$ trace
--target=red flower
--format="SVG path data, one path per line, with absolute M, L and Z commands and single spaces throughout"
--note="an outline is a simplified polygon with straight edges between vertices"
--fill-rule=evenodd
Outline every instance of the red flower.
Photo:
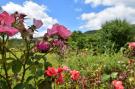
M 122 81 L 115 80 L 111 82 L 113 83 L 112 84 L 115 88 L 116 89 L 124 89 L 124 86 L 122 85 Z
M 62 68 L 58 68 L 57 71 L 57 73 L 59 73 L 63 72 L 64 69 Z
M 50 77 L 52 76 L 56 76 L 57 74 L 57 70 L 56 69 L 52 67 L 48 67 L 48 68 L 45 72 L 46 75 Z
M 73 71 L 70 71 L 72 80 L 78 80 L 80 76 L 80 72 L 75 70 L 71 70 Z
M 4 10 L 4 12 L 0 14 L 0 33 L 5 33 L 9 36 L 11 36 L 15 35 L 18 31 L 17 29 L 12 27 L 12 23 L 15 21 L 14 17 L 10 15 L 6 12 Z
M 59 84 L 63 84 L 64 82 L 63 75 L 60 73 L 58 78 L 56 79 L 56 83 Z
M 123 85 L 120 85 L 115 88 L 117 89 L 124 89 Z
M 41 41 L 37 42 L 36 46 L 37 48 L 40 52 L 45 53 L 48 51 L 49 51 L 50 47 L 50 46 L 49 42 L 45 41 Z
M 36 29 L 40 28 L 43 24 L 44 23 L 40 20 L 38 20 L 34 19 L 33 21 L 34 25 L 36 28 Z
M 135 42 L 130 42 L 129 44 L 128 42 L 128 47 L 131 49 L 135 49 Z
M 50 36 L 57 35 L 64 39 L 67 39 L 70 35 L 71 37 L 71 33 L 66 27 L 62 26 L 64 25 L 54 24 L 52 28 L 47 30 L 47 34 Z

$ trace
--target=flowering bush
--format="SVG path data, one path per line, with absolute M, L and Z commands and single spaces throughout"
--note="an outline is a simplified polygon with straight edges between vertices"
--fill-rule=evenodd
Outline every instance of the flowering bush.
M 54 24 L 51 29 L 48 29 L 44 36 L 39 40 L 35 41 L 33 38 L 33 35 L 36 30 L 40 28 L 43 24 L 41 20 L 33 19 L 33 23 L 32 25 L 27 27 L 24 25 L 24 21 L 26 16 L 25 14 L 16 12 L 12 14 L 11 15 L 4 11 L 0 15 L 0 66 L 2 70 L 1 74 L 0 75 L 0 89 L 38 89 L 36 88 L 43 89 L 52 89 L 52 85 L 59 84 L 65 84 L 69 82 L 70 81 L 75 82 L 73 81 L 78 81 L 80 75 L 79 71 L 69 69 L 69 68 L 65 66 L 57 68 L 57 69 L 53 67 L 51 63 L 47 62 L 47 58 L 46 55 L 51 52 L 58 52 L 59 54 L 63 54 L 65 49 L 66 49 L 67 44 L 67 40 L 71 35 L 72 34 L 65 26 L 57 24 Z M 14 36 L 16 33 L 20 33 L 23 41 L 24 43 L 24 49 L 20 50 L 21 56 L 16 53 L 12 52 L 12 50 L 8 48 L 8 44 L 9 38 L 10 37 Z M 13 54 L 11 55 L 13 56 L 8 57 L 7 53 Z
M 56 69 L 52 67 L 48 67 L 47 71 L 46 69 L 45 72 L 45 76 L 51 77 L 56 79 L 56 83 L 59 84 L 65 83 L 64 82 L 64 77 L 65 77 L 67 76 L 63 76 L 67 74 L 70 75 L 71 80 L 76 81 L 79 79 L 80 75 L 79 71 L 68 69 L 70 68 L 66 69 L 65 68 L 64 66 L 63 68 L 59 67 L 60 68 Z M 65 73 L 65 74 L 64 75 L 64 73 Z

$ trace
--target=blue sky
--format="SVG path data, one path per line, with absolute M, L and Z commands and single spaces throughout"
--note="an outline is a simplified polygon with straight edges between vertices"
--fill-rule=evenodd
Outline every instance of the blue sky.
M 57 23 L 64 25 L 70 29 L 71 31 L 78 30 L 84 32 L 88 30 L 96 30 L 100 29 L 102 24 L 107 21 L 118 18 L 121 19 L 125 19 L 131 23 L 135 24 L 135 5 L 134 7 L 135 0 L 2 0 L 0 3 L 0 5 L 4 10 L 9 12 L 11 13 L 15 11 L 20 11 L 18 12 L 26 13 L 30 18 L 34 18 L 41 19 L 44 23 L 44 28 L 41 28 L 40 34 L 44 34 L 42 33 L 46 31 L 45 29 L 48 27 L 51 27 L 52 24 Z
M 80 19 L 81 14 L 84 13 L 94 12 L 98 12 L 104 9 L 103 5 L 102 7 L 101 5 L 99 9 L 99 7 L 97 8 L 91 8 L 90 5 L 88 5 L 84 4 L 83 0 L 57 0 L 59 1 L 53 0 L 31 0 L 34 2 L 40 5 L 44 5 L 47 6 L 47 10 L 46 13 L 50 16 L 58 20 L 59 23 L 64 25 L 68 27 L 73 31 L 74 30 L 79 30 L 79 28 L 78 27 L 84 23 L 84 21 Z M 23 0 L 3 0 L 0 4 L 1 6 L 5 5 L 10 2 L 14 2 L 13 3 L 22 5 L 25 1 Z

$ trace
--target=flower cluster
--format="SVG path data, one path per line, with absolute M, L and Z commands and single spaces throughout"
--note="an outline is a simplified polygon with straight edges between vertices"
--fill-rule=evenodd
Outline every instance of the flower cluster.
M 33 19 L 33 25 L 32 25 L 28 27 L 26 27 L 24 23 L 25 17 L 28 16 L 22 13 L 21 13 L 16 12 L 11 15 L 14 17 L 15 21 L 13 25 L 14 27 L 18 29 L 21 34 L 22 38 L 25 39 L 29 40 L 33 38 L 33 34 L 36 29 L 40 28 L 43 24 L 44 23 L 40 20 Z
M 69 73 L 70 76 L 73 81 L 77 81 L 80 77 L 80 72 L 75 70 L 72 70 L 66 66 L 63 67 L 60 67 L 56 69 L 53 67 L 48 67 L 47 71 L 46 69 L 45 72 L 45 76 L 51 77 L 55 78 L 57 84 L 63 84 L 64 82 L 64 76 L 65 78 L 64 73 Z
M 57 47 L 58 48 L 62 51 L 63 51 L 66 46 L 66 41 L 71 35 L 70 29 L 69 31 L 66 27 L 62 26 L 64 25 L 54 24 L 51 29 L 48 29 L 46 34 L 45 32 L 44 38 L 40 41 L 38 41 L 36 45 L 36 49 L 41 52 L 44 53 L 48 52 L 49 50 Z
M 3 35 L 7 34 L 6 35 L 11 37 L 15 35 L 16 33 L 20 32 L 22 37 L 22 38 L 29 39 L 33 38 L 33 36 L 34 30 L 35 30 L 41 27 L 43 24 L 41 20 L 38 20 L 34 19 L 33 21 L 33 25 L 32 25 L 28 27 L 29 28 L 25 27 L 24 22 L 24 20 L 27 15 L 24 15 L 26 14 L 16 12 L 10 15 L 11 14 L 9 14 L 5 11 L 1 13 L 0 16 L 0 34 L 5 34 Z
M 122 81 L 115 80 L 111 82 L 113 83 L 112 84 L 115 88 L 116 89 L 124 89 L 124 86 L 122 85 Z

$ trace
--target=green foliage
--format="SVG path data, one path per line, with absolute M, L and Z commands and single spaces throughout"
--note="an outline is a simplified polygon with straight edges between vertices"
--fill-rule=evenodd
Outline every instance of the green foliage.
M 104 51 L 107 49 L 110 49 L 115 51 L 116 52 L 128 42 L 132 40 L 133 37 L 132 37 L 131 33 L 133 29 L 132 25 L 127 22 L 126 20 L 121 20 L 117 19 L 115 20 L 109 21 L 102 25 L 102 27 L 100 33 L 100 46 L 104 48 L 102 49 L 106 49 Z
M 1 79 L 0 82 L 0 89 L 8 89 L 8 85 L 7 85 L 6 81 Z
M 12 62 L 12 72 L 16 74 L 17 73 L 21 71 L 22 65 L 20 61 L 15 60 L 13 61 Z
M 87 33 L 83 33 L 79 31 L 74 31 L 69 41 L 70 45 L 72 48 L 83 49 L 88 48 L 89 49 L 93 49 L 93 46 L 94 48 L 97 44 L 99 38 L 97 33 L 96 32 L 95 30 L 94 32 L 92 31 Z

